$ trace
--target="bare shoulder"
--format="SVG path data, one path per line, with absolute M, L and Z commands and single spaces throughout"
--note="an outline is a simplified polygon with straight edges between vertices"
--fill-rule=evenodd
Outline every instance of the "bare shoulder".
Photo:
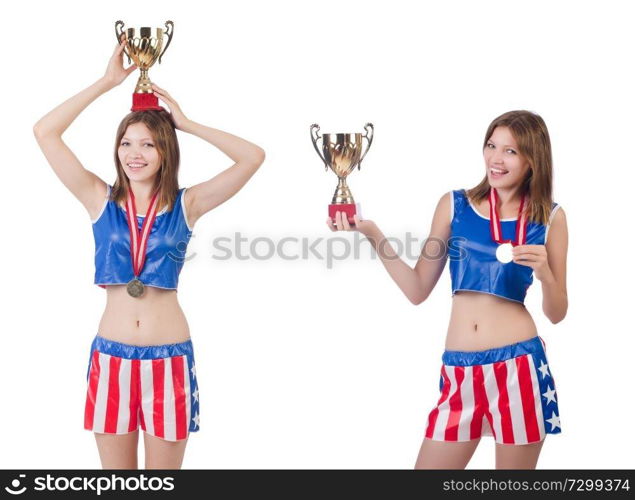
M 85 199 L 81 200 L 88 212 L 91 220 L 94 221 L 98 218 L 102 211 L 108 195 L 108 187 L 107 183 L 97 176 L 95 174 L 95 178 L 91 184 L 89 184 L 90 187 L 86 190 Z
M 560 207 L 555 207 L 551 213 L 550 222 L 546 236 L 546 248 L 548 263 L 551 270 L 556 280 L 560 284 L 566 295 L 566 275 L 568 244 L 568 234 L 565 211 Z
M 444 193 L 440 198 L 438 202 L 438 206 L 441 207 L 449 209 L 452 201 L 453 201 L 453 193 L 454 192 L 451 191 Z
M 443 194 L 438 201 L 433 218 L 431 228 L 430 235 L 440 238 L 445 239 L 449 238 L 451 222 L 453 214 L 453 193 L 451 191 Z
M 452 219 L 453 213 L 453 195 L 452 190 L 443 194 L 438 201 L 434 216 L 435 220 L 438 219 L 440 223 L 445 221 L 448 225 Z
M 568 232 L 566 216 L 564 209 L 560 206 L 553 209 L 550 219 L 548 229 L 546 245 L 548 252 L 555 252 L 562 251 L 566 252 L 568 241 Z
M 193 203 L 196 189 L 194 188 L 197 186 L 192 186 L 184 189 L 182 196 L 185 210 L 185 218 L 189 227 L 192 229 L 198 218 L 198 216 L 193 212 L 195 212 Z
M 419 258 L 415 266 L 415 270 L 423 281 L 425 293 L 423 297 L 427 297 L 436 284 L 444 268 L 447 258 L 448 243 L 451 233 L 451 224 L 454 194 L 450 191 L 442 195 L 437 203 L 428 237 L 424 241 L 422 249 L 422 256 L 428 256 L 424 258 Z
M 552 216 L 551 224 L 552 228 L 556 225 L 566 226 L 566 215 L 564 209 L 559 205 L 558 205 L 555 210 L 555 211 Z
M 559 205 L 555 207 L 551 215 L 549 223 L 549 238 L 558 233 L 562 233 L 566 234 L 567 230 L 567 224 L 565 210 Z

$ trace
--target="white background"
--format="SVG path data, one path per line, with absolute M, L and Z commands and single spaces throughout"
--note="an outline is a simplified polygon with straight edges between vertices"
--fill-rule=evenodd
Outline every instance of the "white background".
M 88 355 L 107 296 L 94 283 L 94 243 L 88 213 L 56 177 L 35 142 L 31 127 L 48 111 L 101 77 L 115 45 L 114 22 L 120 18 L 129 26 L 162 26 L 166 19 L 174 21 L 174 38 L 162 62 L 150 70 L 151 79 L 171 93 L 190 119 L 246 138 L 267 150 L 266 163 L 237 196 L 197 221 L 181 277 L 178 296 L 192 332 L 201 394 L 201 431 L 190 436 L 183 468 L 412 468 L 430 411 L 438 399 L 438 381 L 451 304 L 449 271 L 445 271 L 430 299 L 413 307 L 367 250 L 327 268 L 325 260 L 213 260 L 211 239 L 241 231 L 245 237 L 353 238 L 353 233 L 330 234 L 324 220 L 337 177 L 325 171 L 309 140 L 309 125 L 318 122 L 324 132 L 359 131 L 368 120 L 375 124 L 375 141 L 360 170 L 348 181 L 365 217 L 375 220 L 386 235 L 403 238 L 407 231 L 426 238 L 436 202 L 447 190 L 474 186 L 484 174 L 481 145 L 489 121 L 507 110 L 526 109 L 539 113 L 548 125 L 553 147 L 555 175 L 554 197 L 567 213 L 570 236 L 568 267 L 569 313 L 563 322 L 553 326 L 542 312 L 540 282 L 530 288 L 526 303 L 544 340 L 557 386 L 563 433 L 547 437 L 538 468 L 615 468 L 634 467 L 633 397 L 632 252 L 634 38 L 628 2 L 535 1 L 375 2 L 323 0 L 319 2 L 241 1 L 207 3 L 169 2 L 36 2 L 14 3 L 3 27 L 2 132 L 4 162 L 2 272 L 3 291 L 1 387 L 2 394 L 0 468 L 100 468 L 94 436 L 82 428 Z M 87 107 L 63 136 L 84 166 L 111 184 L 115 180 L 113 153 L 116 126 L 129 109 L 138 72 Z M 182 155 L 180 186 L 202 182 L 232 164 L 226 156 L 199 138 L 179 132 Z M 494 467 L 494 441 L 484 438 L 468 468 Z

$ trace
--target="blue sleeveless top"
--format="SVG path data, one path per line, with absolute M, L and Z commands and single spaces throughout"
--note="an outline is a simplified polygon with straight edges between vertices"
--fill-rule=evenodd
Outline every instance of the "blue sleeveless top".
M 179 274 L 185 260 L 185 254 L 192 232 L 186 220 L 186 211 L 183 197 L 186 187 L 179 190 L 172 209 L 168 212 L 166 207 L 157 213 L 147 241 L 145 262 L 139 278 L 146 286 L 168 289 L 177 289 Z M 95 245 L 95 272 L 94 283 L 103 288 L 107 285 L 126 284 L 134 277 L 130 244 L 130 235 L 127 219 L 126 209 L 109 199 L 112 185 L 108 185 L 107 196 L 99 216 L 92 223 Z M 138 230 L 141 229 L 145 216 L 137 215 Z
M 495 254 L 498 244 L 492 239 L 489 219 L 478 213 L 469 201 L 464 190 L 453 190 L 452 205 L 451 231 L 448 246 L 449 265 L 452 285 L 452 296 L 457 291 L 476 291 L 494 295 L 523 304 L 527 290 L 533 281 L 533 271 L 531 267 L 511 262 L 505 264 L 498 261 Z M 542 245 L 546 243 L 549 226 L 529 221 L 527 225 L 526 240 L 525 244 Z M 516 218 L 511 219 L 501 219 L 502 240 L 515 240 Z M 558 207 L 557 203 L 553 203 L 549 223 Z

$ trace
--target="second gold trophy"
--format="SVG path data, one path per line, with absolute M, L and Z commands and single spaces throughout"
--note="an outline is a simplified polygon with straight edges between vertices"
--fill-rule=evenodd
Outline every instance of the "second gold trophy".
M 356 214 L 361 217 L 361 205 L 355 202 L 351 192 L 346 182 L 346 178 L 356 167 L 361 168 L 361 163 L 372 143 L 374 130 L 373 123 L 367 123 L 364 127 L 366 134 L 358 133 L 325 133 L 320 136 L 319 132 L 320 128 L 318 124 L 312 124 L 310 128 L 311 139 L 317 153 L 323 161 L 327 171 L 329 166 L 338 178 L 338 183 L 331 203 L 328 208 L 329 217 L 334 221 L 336 212 L 340 211 L 346 214 L 349 223 L 354 224 L 353 216 Z M 363 139 L 367 139 L 368 145 L 363 153 Z M 320 140 L 322 141 L 321 152 L 316 143 Z

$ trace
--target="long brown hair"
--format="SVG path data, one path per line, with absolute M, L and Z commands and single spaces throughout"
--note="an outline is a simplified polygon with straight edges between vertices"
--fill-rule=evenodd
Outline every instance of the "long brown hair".
M 178 181 L 178 174 L 180 159 L 180 151 L 174 123 L 169 113 L 162 110 L 144 110 L 130 113 L 123 118 L 117 129 L 114 153 L 115 162 L 117 173 L 117 179 L 113 186 L 110 199 L 118 203 L 127 201 L 129 186 L 129 180 L 119 160 L 118 151 L 121 140 L 129 125 L 136 123 L 142 123 L 146 125 L 152 134 L 154 143 L 160 158 L 161 166 L 157 174 L 153 189 L 159 189 L 157 208 L 157 213 L 164 205 L 171 212 L 179 190 Z
M 496 127 L 508 127 L 518 145 L 519 153 L 528 161 L 530 168 L 519 189 L 519 196 L 528 195 L 528 203 L 525 209 L 528 221 L 547 225 L 552 207 L 552 194 L 553 174 L 551 144 L 547 128 L 543 119 L 537 114 L 524 110 L 516 110 L 504 113 L 493 120 L 487 130 L 483 144 L 484 150 Z M 466 191 L 468 198 L 475 203 L 488 198 L 490 187 L 486 174 L 482 181 L 475 187 Z

